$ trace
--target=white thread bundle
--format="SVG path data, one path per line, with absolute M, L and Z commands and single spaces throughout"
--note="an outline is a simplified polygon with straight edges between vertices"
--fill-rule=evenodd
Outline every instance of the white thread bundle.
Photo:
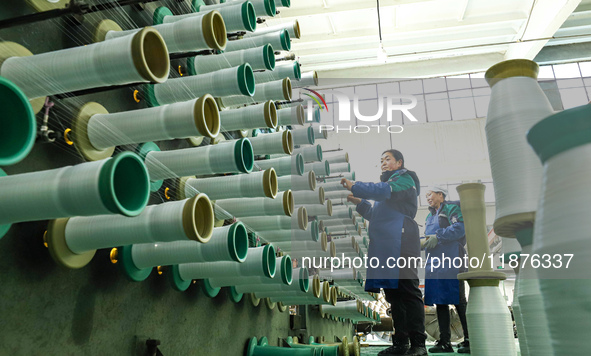
M 531 265 L 526 264 L 520 269 L 519 278 L 519 292 L 518 296 L 520 309 L 525 336 L 523 342 L 527 344 L 528 350 L 532 355 L 553 355 L 553 353 L 547 319 L 539 286 L 539 282 L 536 271 Z M 532 256 L 532 245 L 522 245 L 522 253 Z
M 254 37 L 264 35 L 271 33 L 274 33 L 278 31 L 285 30 L 288 32 L 290 37 L 299 39 L 301 36 L 301 34 L 298 20 L 294 20 L 294 21 L 266 27 L 260 27 L 253 33 L 246 34 L 245 37 Z
M 292 82 L 301 80 L 301 76 L 300 65 L 298 61 L 295 61 L 289 64 L 276 65 L 275 70 L 266 70 L 261 72 L 257 72 L 254 74 L 256 83 L 264 83 L 272 81 L 280 80 L 286 77 L 290 78 Z
M 215 96 L 241 95 L 249 98 L 254 92 L 254 79 L 252 69 L 248 63 L 246 63 L 240 66 L 198 75 L 175 78 L 169 80 L 165 83 L 153 85 L 154 97 L 159 105 L 169 104 L 181 101 L 185 101 L 208 94 Z
M 323 162 L 308 163 L 304 165 L 304 171 L 306 172 L 310 171 L 314 171 L 317 177 L 328 176 L 329 176 L 331 172 L 331 168 L 329 163 L 326 161 L 321 161 Z
M 283 230 L 288 230 L 297 229 L 306 230 L 307 226 L 307 220 L 304 225 L 298 220 L 298 216 L 294 215 L 293 217 L 278 216 L 252 217 L 244 217 L 240 219 L 243 223 L 254 230 L 258 232 L 268 231 Z
M 244 50 L 219 54 L 217 55 L 197 56 L 188 60 L 193 62 L 192 68 L 194 74 L 203 74 L 238 66 L 244 63 L 247 63 L 251 66 L 253 70 L 273 70 L 275 67 L 275 59 L 272 46 L 268 44 L 263 46 Z
M 134 35 L 123 37 L 107 42 L 96 43 L 85 46 L 72 48 L 25 57 L 13 57 L 6 59 L 0 68 L 0 75 L 14 82 L 30 99 L 50 95 L 97 87 L 144 82 L 165 82 L 168 77 L 169 68 L 170 64 L 166 47 L 162 38 L 155 30 L 147 28 Z M 136 66 L 135 61 L 145 64 Z
M 110 214 L 118 214 L 133 216 L 140 214 L 147 204 L 149 196 L 149 186 L 145 167 L 137 155 L 125 151 L 113 158 L 50 170 L 0 177 L 0 225 L 19 222 L 52 219 L 75 216 L 86 216 Z M 108 188 L 103 189 L 102 183 L 108 184 Z
M 344 191 L 346 191 L 350 193 L 339 181 L 336 182 L 324 183 L 318 183 L 317 185 L 324 188 L 325 192 Z
M 258 234 L 266 240 L 272 242 L 279 242 L 302 241 L 318 241 L 321 237 L 319 233 L 318 228 L 314 226 L 315 221 L 310 222 L 305 230 L 300 229 L 284 230 L 257 231 Z
M 298 153 L 302 154 L 305 163 L 319 162 L 323 160 L 322 147 L 319 145 L 314 145 L 316 146 L 298 148 L 294 150 L 294 153 Z
M 205 175 L 227 173 L 246 173 L 251 170 L 254 158 L 251 146 L 247 139 L 241 139 L 232 144 L 212 145 L 167 151 L 152 151 L 147 153 L 145 159 L 145 163 L 150 175 L 150 179 L 154 181 L 171 178 L 195 175 Z M 239 156 L 235 153 L 240 152 Z
M 305 174 L 301 176 L 297 175 L 286 176 L 278 177 L 278 182 L 279 190 L 285 190 L 290 189 L 295 192 L 298 191 L 311 191 L 315 190 L 316 186 L 316 180 L 314 171 L 310 171 Z
M 213 48 L 219 50 L 224 50 L 226 41 L 226 33 L 223 20 L 218 12 L 217 16 L 213 14 L 206 18 L 205 16 L 187 18 L 176 22 L 157 25 L 153 26 L 161 35 L 165 42 L 167 48 L 170 53 L 197 51 Z M 141 30 L 139 29 L 133 29 L 124 31 L 115 31 L 111 30 L 106 33 L 105 39 L 109 44 L 111 40 L 121 37 L 132 35 Z M 214 41 L 212 43 L 212 38 L 206 37 L 204 27 L 212 24 L 203 22 L 208 19 L 213 22 L 212 28 Z M 218 37 L 224 39 L 221 44 L 214 40 Z
M 324 190 L 320 189 L 315 191 L 295 191 L 292 193 L 294 198 L 294 203 L 298 205 L 313 204 L 320 204 L 324 205 L 325 201 L 323 191 Z
M 327 251 L 327 241 L 322 242 L 322 241 L 315 242 L 313 241 L 288 241 L 286 242 L 273 242 L 276 247 L 288 253 L 293 256 L 296 254 L 300 256 L 309 256 L 318 254 L 318 256 L 328 256 Z
M 270 159 L 262 160 L 258 160 L 254 163 L 261 169 L 274 168 L 278 176 L 289 176 L 293 175 L 301 176 L 305 173 L 303 172 L 304 166 L 304 162 L 301 154 L 294 154 L 294 155 L 281 158 Z
M 519 345 L 521 356 L 529 356 L 529 351 L 527 341 L 527 336 L 523 324 L 522 316 L 519 301 L 518 295 L 519 291 L 519 278 L 516 278 L 514 287 L 513 302 L 512 307 L 519 341 Z
M 330 164 L 349 163 L 349 157 L 348 153 L 344 152 L 346 153 L 340 153 L 327 155 L 325 158 Z
M 325 197 L 326 199 L 337 200 L 343 200 L 343 202 L 346 201 L 347 197 L 351 194 L 353 194 L 350 191 L 346 190 L 342 191 L 337 191 L 325 192 Z
M 591 144 L 586 144 L 561 153 L 550 158 L 545 162 L 541 196 L 535 221 L 533 249 L 536 254 L 562 255 L 563 268 L 566 264 L 567 258 L 564 254 L 574 254 L 568 269 L 560 268 L 540 268 L 536 270 L 538 276 L 553 347 L 554 355 L 573 355 L 587 348 L 588 331 L 591 326 L 591 312 L 588 307 L 589 295 L 591 295 L 591 282 L 588 278 L 588 262 L 591 258 L 591 250 L 589 246 L 589 235 L 587 225 L 588 185 L 591 157 Z
M 275 275 L 275 266 L 273 262 L 272 266 L 263 262 L 266 260 L 275 262 L 275 249 L 262 246 L 264 247 L 249 248 L 247 255 L 248 256 L 244 262 L 211 262 L 197 263 L 179 264 L 178 267 L 180 276 L 183 280 L 188 281 L 194 279 L 217 278 L 236 276 L 249 276 L 264 275 L 271 270 L 271 274 Z
M 251 48 L 258 47 L 269 44 L 277 51 L 289 51 L 291 48 L 291 41 L 289 33 L 285 30 L 280 30 L 275 32 L 271 32 L 258 36 L 246 37 L 240 40 L 228 41 L 225 51 L 230 52 Z
M 288 108 L 277 110 L 278 126 L 291 126 L 298 125 L 303 126 L 305 121 L 305 113 L 302 105 L 300 104 L 290 108 Z
M 307 212 L 308 216 L 323 216 L 328 215 L 331 211 L 328 204 L 324 205 L 317 203 L 313 204 L 299 205 L 296 205 L 296 208 L 301 206 L 305 207 Z
M 354 219 L 348 218 L 342 218 L 338 219 L 333 219 L 323 220 L 325 228 L 326 227 L 340 227 L 345 226 L 350 227 L 354 227 L 355 225 Z
M 357 282 L 356 279 L 357 274 L 355 268 L 346 268 L 342 269 L 335 269 L 331 271 L 331 269 L 318 269 L 318 275 L 321 279 L 328 280 L 351 280 L 351 282 Z
M 256 155 L 262 155 L 283 153 L 291 155 L 293 151 L 293 139 L 290 129 L 282 132 L 264 134 L 260 134 L 255 137 L 249 138 L 253 147 L 254 153 Z
M 334 174 L 339 173 L 348 173 L 351 171 L 350 164 L 348 163 L 332 163 L 334 164 L 330 164 L 330 172 Z
M 107 114 L 96 114 L 89 119 L 87 131 L 88 137 L 92 146 L 99 150 L 121 145 L 161 140 L 169 140 L 178 138 L 197 137 L 215 137 L 219 132 L 219 118 L 217 105 L 211 96 L 207 95 L 202 100 L 196 99 L 190 101 L 157 107 Z
M 301 74 L 301 76 L 300 80 L 293 83 L 293 88 L 301 88 L 314 86 L 318 86 L 319 81 L 317 72 L 315 71 L 309 71 L 311 72 L 306 72 Z
M 359 250 L 359 248 L 354 238 L 352 237 L 344 237 L 346 238 L 334 239 L 331 241 L 335 243 L 335 247 L 341 252 L 346 254 L 349 253 L 353 253 L 358 254 Z
M 492 88 L 486 127 L 486 131 L 496 202 L 496 220 L 515 214 L 535 212 L 539 195 L 542 175 L 542 167 L 538 159 L 527 143 L 525 136 L 527 132 L 534 124 L 553 113 L 552 107 L 544 93 L 535 79 L 528 77 L 511 77 L 497 82 Z M 505 237 L 509 235 L 502 233 Z
M 220 95 L 218 96 L 224 96 L 219 99 L 222 107 L 236 107 L 248 104 L 257 103 L 269 100 L 280 101 L 287 100 L 291 100 L 291 82 L 288 77 L 284 79 L 260 84 L 256 84 L 254 94 L 252 97 L 239 93 L 235 93 Z
M 321 216 L 322 219 L 327 220 L 329 219 L 329 216 L 332 216 L 332 218 L 339 218 L 341 219 L 352 218 L 352 209 L 349 207 L 339 206 L 337 206 L 332 208 L 332 215 L 327 216 Z
M 286 206 L 289 207 L 289 211 L 294 211 L 293 198 L 291 198 L 291 191 L 279 192 L 275 199 L 267 198 L 247 198 L 225 199 L 220 199 L 216 200 L 215 205 L 220 208 L 231 213 L 235 217 L 267 216 L 280 215 L 292 216 L 286 212 Z
M 207 194 L 212 200 L 235 198 L 247 198 L 266 197 L 275 198 L 277 192 L 276 175 L 273 169 L 267 171 L 255 172 L 248 174 L 242 174 L 231 176 L 216 177 L 199 179 L 193 178 L 186 179 L 184 190 L 185 197 L 191 197 L 200 192 Z
M 337 177 L 326 178 L 325 177 L 324 182 L 329 183 L 327 182 L 332 182 L 336 181 L 340 182 L 342 178 L 345 178 L 352 181 L 355 181 L 355 172 L 353 171 L 351 172 L 344 172 L 340 173 Z
M 505 301 L 502 296 L 498 287 L 494 286 L 479 286 L 470 289 L 470 302 L 468 305 L 466 315 L 469 328 L 471 352 L 475 355 L 491 356 L 504 355 L 516 355 L 516 352 L 511 317 Z
M 292 133 L 295 145 L 313 145 L 315 141 L 314 134 L 312 127 L 308 127 L 306 128 L 296 129 L 292 130 Z
M 280 291 L 289 294 L 290 292 L 307 291 L 309 286 L 307 282 L 302 280 L 308 279 L 308 272 L 307 268 L 296 268 L 292 270 L 293 280 L 290 285 L 281 284 L 269 285 L 256 284 L 250 285 L 240 285 L 235 287 L 238 293 L 258 293 L 261 297 L 265 297 L 265 292 L 271 292 Z
M 248 248 L 248 236 L 246 230 L 243 228 L 241 233 L 235 234 L 230 226 L 219 227 L 214 229 L 210 240 L 206 244 L 195 241 L 177 241 L 146 244 L 136 244 L 132 246 L 131 253 L 133 263 L 139 269 L 187 263 L 229 261 L 244 262 Z
M 282 284 L 287 285 L 291 285 L 291 279 L 286 280 L 286 278 L 292 273 L 287 272 L 287 268 L 291 271 L 292 269 L 290 256 L 284 256 L 282 257 L 275 257 L 275 264 L 277 268 L 275 275 L 271 277 L 265 276 L 266 275 L 221 277 L 210 278 L 209 283 L 212 287 L 217 288 L 232 286 L 243 285 L 261 284 L 272 285 Z M 281 261 L 287 259 L 291 263 L 287 264 Z
M 254 8 L 250 1 L 245 1 L 244 3 L 216 8 L 209 8 L 209 6 L 200 6 L 195 10 L 199 12 L 173 16 L 169 15 L 163 17 L 163 23 L 167 24 L 176 22 L 190 18 L 196 18 L 205 16 L 210 11 L 214 10 L 220 13 L 224 21 L 227 32 L 242 31 L 253 31 L 256 27 L 256 16 L 253 12 Z
M 277 126 L 277 116 L 275 106 L 272 100 L 267 102 L 255 105 L 248 106 L 240 109 L 228 110 L 224 110 L 219 113 L 220 117 L 220 123 L 223 131 L 247 130 L 261 128 L 270 128 L 275 129 Z
M 209 239 L 213 226 L 213 218 L 210 200 L 205 196 L 201 196 L 196 203 L 195 213 L 192 217 L 197 230 L 188 235 L 183 224 L 184 220 L 183 211 L 188 204 L 192 204 L 191 200 L 184 200 L 147 206 L 141 214 L 132 218 L 115 215 L 111 215 L 69 218 L 65 230 L 65 239 L 69 249 L 76 254 L 81 254 L 85 252 L 98 249 L 154 242 L 165 242 L 198 239 L 196 238 Z M 202 220 L 197 219 L 202 216 Z

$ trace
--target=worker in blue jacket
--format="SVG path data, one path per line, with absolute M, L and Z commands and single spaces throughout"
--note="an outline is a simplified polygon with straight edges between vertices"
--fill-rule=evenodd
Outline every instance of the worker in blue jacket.
M 466 265 L 456 263 L 459 268 L 454 267 L 453 260 L 460 258 L 464 262 L 466 239 L 462 214 L 459 203 L 444 201 L 448 193 L 444 186 L 438 185 L 432 187 L 427 191 L 426 196 L 430 212 L 426 219 L 425 234 L 428 238 L 421 244 L 429 257 L 425 269 L 425 305 L 436 305 L 437 315 L 440 333 L 440 338 L 434 347 L 429 349 L 429 352 L 436 353 L 454 352 L 451 344 L 450 319 L 449 304 L 455 305 L 462 325 L 464 336 L 464 342 L 459 345 L 458 353 L 470 353 L 466 313 L 467 302 L 465 295 L 465 282 L 457 279 L 458 273 L 467 271 Z
M 425 344 L 426 335 L 424 331 L 424 306 L 419 285 L 417 266 L 410 266 L 409 257 L 420 257 L 420 243 L 418 227 L 414 220 L 417 210 L 417 198 L 420 188 L 420 183 L 415 173 L 405 168 L 403 155 L 398 150 L 386 150 L 381 157 L 381 183 L 352 182 L 343 177 L 341 184 L 353 193 L 347 197 L 349 201 L 357 205 L 356 209 L 365 219 L 369 220 L 369 233 L 368 262 L 365 291 L 378 292 L 384 289 L 386 299 L 391 305 L 392 315 L 395 331 L 392 346 L 380 352 L 378 356 L 399 355 L 416 356 L 427 355 Z M 407 262 L 401 269 L 397 268 L 400 256 Z M 367 200 L 375 201 L 373 207 Z

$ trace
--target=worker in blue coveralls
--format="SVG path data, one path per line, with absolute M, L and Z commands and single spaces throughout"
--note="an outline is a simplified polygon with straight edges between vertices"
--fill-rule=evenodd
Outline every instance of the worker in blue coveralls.
M 425 316 L 422 295 L 420 291 L 416 258 L 420 256 L 420 243 L 418 225 L 414 220 L 417 210 L 417 199 L 420 189 L 420 183 L 415 173 L 405 168 L 403 154 L 397 150 L 386 150 L 381 157 L 381 168 L 382 172 L 379 183 L 352 182 L 344 178 L 340 182 L 352 193 L 347 200 L 357 205 L 356 211 L 369 221 L 369 235 L 368 262 L 365 291 L 378 292 L 384 289 L 386 299 L 391 305 L 392 316 L 395 332 L 392 346 L 380 352 L 378 356 L 401 355 L 414 356 L 427 355 L 425 344 L 426 335 L 424 325 Z M 415 265 L 411 266 L 410 257 L 415 261 Z M 367 200 L 375 201 L 373 207 Z
M 461 259 L 464 261 L 466 240 L 463 218 L 459 203 L 445 201 L 448 191 L 441 185 L 435 185 L 427 191 L 426 196 L 430 212 L 426 219 L 425 232 L 427 239 L 421 243 L 429 257 L 425 269 L 425 305 L 436 305 L 438 323 L 440 332 L 440 337 L 435 346 L 428 350 L 433 353 L 454 353 L 451 342 L 449 304 L 455 305 L 463 328 L 464 340 L 459 346 L 458 353 L 470 353 L 466 313 L 467 302 L 465 295 L 465 282 L 457 279 L 458 273 L 466 272 L 468 268 L 462 263 L 458 269 L 450 261 Z

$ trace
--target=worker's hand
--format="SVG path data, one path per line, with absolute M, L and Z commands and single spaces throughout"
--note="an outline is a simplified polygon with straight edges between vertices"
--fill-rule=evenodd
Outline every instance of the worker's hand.
M 428 234 L 427 239 L 424 244 L 424 248 L 427 249 L 432 249 L 436 247 L 438 242 L 438 237 L 437 239 L 436 235 L 429 235 Z
M 350 191 L 352 186 L 353 186 L 353 182 L 345 178 L 342 178 L 341 181 L 341 185 L 345 188 Z
M 347 196 L 347 201 L 352 203 L 356 205 L 360 204 L 362 201 L 362 199 L 360 198 L 355 197 L 353 194 L 351 194 Z

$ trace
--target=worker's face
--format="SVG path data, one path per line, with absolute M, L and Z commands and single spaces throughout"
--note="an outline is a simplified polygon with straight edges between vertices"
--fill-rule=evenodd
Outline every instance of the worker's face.
M 402 166 L 403 161 L 402 160 L 396 161 L 396 159 L 394 158 L 390 152 L 387 152 L 382 155 L 381 160 L 381 168 L 382 172 L 389 171 L 394 171 L 400 169 Z
M 429 191 L 426 194 L 426 198 L 429 205 L 429 206 L 434 207 L 434 208 L 439 206 L 444 200 L 443 195 L 441 192 L 437 192 Z

